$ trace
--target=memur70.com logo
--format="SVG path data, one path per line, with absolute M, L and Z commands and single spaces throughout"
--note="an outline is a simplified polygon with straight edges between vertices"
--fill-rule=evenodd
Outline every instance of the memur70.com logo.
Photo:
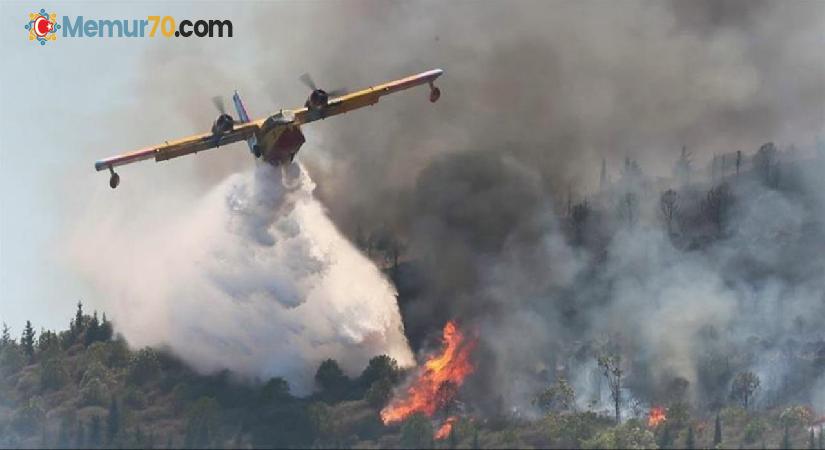
M 149 16 L 145 19 L 89 19 L 83 16 L 62 16 L 61 23 L 57 23 L 57 13 L 47 13 L 44 8 L 39 12 L 29 14 L 29 20 L 25 26 L 30 40 L 38 40 L 42 46 L 48 41 L 55 41 L 59 29 L 63 38 L 152 38 L 160 36 L 168 38 L 173 37 L 233 37 L 233 25 L 231 20 L 225 19 L 193 20 L 187 19 L 179 21 L 170 16 Z
M 37 40 L 41 45 L 45 45 L 47 41 L 56 40 L 56 31 L 62 26 L 56 23 L 56 13 L 47 13 L 45 9 L 41 9 L 39 12 L 29 13 L 29 20 L 24 27 L 28 32 L 29 40 Z

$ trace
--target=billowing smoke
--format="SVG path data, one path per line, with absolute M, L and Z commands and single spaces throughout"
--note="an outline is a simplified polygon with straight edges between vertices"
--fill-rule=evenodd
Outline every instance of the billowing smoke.
M 687 398 L 695 404 L 716 405 L 727 401 L 731 381 L 738 371 L 752 370 L 764 379 L 760 402 L 807 401 L 818 397 L 816 380 L 821 378 L 809 348 L 823 338 L 823 284 L 822 234 L 822 185 L 811 179 L 814 141 L 825 125 L 825 66 L 820 62 L 825 10 L 819 3 L 729 2 L 543 2 L 408 4 L 368 14 L 376 4 L 340 12 L 359 25 L 330 23 L 326 33 L 353 38 L 335 47 L 312 47 L 320 72 L 342 81 L 367 77 L 360 70 L 405 73 L 433 65 L 445 68 L 442 99 L 434 108 L 422 101 L 384 102 L 386 122 L 366 114 L 328 127 L 317 147 L 301 156 L 320 181 L 320 194 L 338 224 L 353 237 L 366 230 L 391 230 L 406 242 L 406 260 L 397 275 L 407 333 L 415 347 L 451 318 L 477 324 L 485 351 L 475 381 L 483 385 L 473 397 L 477 403 L 505 401 L 525 408 L 536 391 L 559 375 L 598 383 L 593 354 L 603 342 L 620 346 L 627 365 L 627 400 L 654 401 L 676 380 L 688 381 Z M 736 150 L 744 153 L 742 172 L 751 172 L 750 157 L 769 140 L 785 150 L 795 143 L 801 154 L 783 156 L 783 187 L 730 179 Z M 671 237 L 661 224 L 659 193 L 670 187 L 679 190 L 682 226 Z M 730 193 L 724 223 L 714 223 L 709 191 L 727 180 Z M 672 172 L 684 144 L 692 164 L 692 182 L 682 182 Z M 574 206 L 587 198 L 591 214 L 577 231 L 567 198 Z M 726 154 L 725 176 L 709 176 L 713 154 Z M 630 176 L 624 161 L 628 157 L 640 167 L 640 177 Z M 360 54 L 356 42 L 369 42 L 374 33 L 383 37 Z M 580 399 L 609 405 L 602 381 L 598 399 Z M 632 211 L 622 211 L 622 197 L 630 190 Z M 601 193 L 598 180 L 605 159 L 607 181 Z
M 255 169 L 229 177 L 201 199 L 171 215 L 157 216 L 133 227 L 127 214 L 111 218 L 107 223 L 80 230 L 73 240 L 76 261 L 98 291 L 111 300 L 106 307 L 114 317 L 117 328 L 135 345 L 166 344 L 197 368 L 208 371 L 228 368 L 241 375 L 261 379 L 271 376 L 284 376 L 297 394 L 311 392 L 314 370 L 323 358 L 337 358 L 345 369 L 356 374 L 373 355 L 388 354 L 407 366 L 413 361 L 403 330 L 393 287 L 382 274 L 339 233 L 313 195 L 314 183 L 300 165 L 292 165 L 286 172 L 262 163 Z

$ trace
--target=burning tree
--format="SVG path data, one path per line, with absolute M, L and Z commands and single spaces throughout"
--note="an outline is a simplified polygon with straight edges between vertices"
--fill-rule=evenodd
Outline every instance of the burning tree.
M 455 436 L 454 431 L 454 426 L 457 420 L 458 420 L 456 416 L 449 416 L 442 425 L 434 434 L 434 439 L 439 440 L 443 440 L 449 438 L 447 437 Z
M 402 395 L 394 399 L 381 412 L 381 419 L 385 425 L 400 422 L 414 414 L 419 413 L 431 418 L 437 411 L 443 411 L 449 416 L 458 389 L 474 368 L 469 358 L 476 344 L 475 339 L 469 338 L 460 330 L 454 322 L 450 321 L 445 325 L 442 336 L 443 346 L 440 352 L 428 358 L 423 367 L 416 375 Z M 437 433 L 437 438 L 449 436 L 455 418 L 448 417 Z
M 458 390 L 458 385 L 454 382 L 450 380 L 446 380 L 440 384 L 436 392 L 435 399 L 436 410 L 444 412 L 445 420 L 448 420 L 454 409 L 456 403 L 455 400 Z
M 598 364 L 601 369 L 603 374 L 607 381 L 609 386 L 615 410 L 615 419 L 617 424 L 621 423 L 620 411 L 622 398 L 621 395 L 623 373 L 620 353 L 617 351 L 604 354 L 598 357 Z
M 650 410 L 648 414 L 648 425 L 650 428 L 654 428 L 663 423 L 667 420 L 667 412 L 666 408 L 662 407 L 658 407 L 654 406 Z
M 731 387 L 731 391 L 730 395 L 732 399 L 740 401 L 745 409 L 747 409 L 750 402 L 758 389 L 760 385 L 760 378 L 752 372 L 748 371 L 739 373 L 735 378 Z

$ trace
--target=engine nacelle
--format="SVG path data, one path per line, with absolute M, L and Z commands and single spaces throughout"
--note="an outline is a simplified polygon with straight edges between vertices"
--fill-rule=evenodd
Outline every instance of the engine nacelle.
M 329 96 L 327 92 L 321 89 L 315 89 L 311 94 L 305 104 L 305 107 L 312 109 L 321 109 L 327 106 L 329 98 Z
M 234 128 L 234 119 L 228 114 L 222 114 L 214 121 L 212 128 L 212 135 L 221 135 L 226 133 L 230 131 Z

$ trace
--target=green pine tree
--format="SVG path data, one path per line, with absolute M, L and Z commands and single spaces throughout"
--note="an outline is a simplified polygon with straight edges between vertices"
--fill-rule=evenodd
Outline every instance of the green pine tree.
M 70 325 L 70 329 L 75 339 L 79 338 L 83 332 L 85 328 L 85 322 L 83 310 L 83 306 L 80 300 L 77 305 L 77 308 L 74 320 L 71 321 Z
M 99 339 L 104 342 L 107 342 L 111 340 L 113 336 L 113 327 L 111 322 L 107 318 L 104 312 L 102 316 L 102 321 L 100 326 Z
M 100 324 L 96 310 L 93 314 L 92 318 L 88 321 L 84 338 L 84 345 L 87 346 L 91 345 L 94 342 L 99 340 L 100 330 Z
M 0 335 L 0 349 L 4 348 L 10 345 L 14 342 L 11 337 L 9 328 L 5 322 L 3 322 L 2 327 L 2 332 Z
M 722 440 L 722 428 L 720 416 L 717 412 L 715 421 L 714 438 L 713 443 L 715 447 L 721 444 Z
M 29 359 L 33 358 L 35 349 L 34 345 L 35 343 L 35 332 L 30 321 L 27 321 L 23 333 L 21 340 L 21 344 L 23 348 L 24 353 L 29 357 Z

